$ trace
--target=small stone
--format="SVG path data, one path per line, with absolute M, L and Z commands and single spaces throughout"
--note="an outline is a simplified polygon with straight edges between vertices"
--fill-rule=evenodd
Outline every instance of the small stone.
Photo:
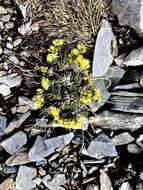
M 120 188 L 119 190 L 133 190 L 131 186 L 128 182 L 123 182 L 123 183 Z
M 6 29 L 10 29 L 14 28 L 14 23 L 12 22 L 7 23 L 5 25 Z
M 95 48 L 93 61 L 92 76 L 95 77 L 102 77 L 107 71 L 109 67 L 112 63 L 114 54 L 112 51 L 114 45 L 114 49 L 117 49 L 116 42 L 116 40 L 112 31 L 112 29 L 111 25 L 107 20 L 103 19 L 102 22 L 102 24 L 97 36 Z
M 12 174 L 17 173 L 17 167 L 13 166 L 5 166 L 3 170 L 4 173 L 7 174 Z
M 112 143 L 116 146 L 127 144 L 128 144 L 135 140 L 134 137 L 133 137 L 127 132 L 123 132 L 125 133 L 122 133 L 118 135 L 117 135 L 113 138 L 111 139 Z
M 0 190 L 14 190 L 15 182 L 13 178 L 10 177 L 8 178 L 3 182 L 0 184 Z
M 0 46 L 0 56 L 3 52 L 3 50 Z
M 9 22 L 11 17 L 9 14 L 7 15 L 2 16 L 1 20 L 4 22 Z
M 64 190 L 64 188 L 60 186 L 65 185 L 66 181 L 65 174 L 55 174 L 53 179 L 51 179 L 50 175 L 45 176 L 42 180 L 42 181 L 46 187 L 50 190 L 56 190 L 54 189 L 59 190 Z
M 16 73 L 12 73 L 12 74 L 5 75 L 1 77 L 0 78 L 0 83 L 2 83 L 8 86 L 9 88 L 18 87 L 20 86 L 22 81 L 22 77 Z
M 36 183 L 35 185 L 33 179 L 37 177 L 37 172 L 35 168 L 26 166 L 20 166 L 16 179 L 16 189 L 21 190 L 30 190 L 35 188 L 36 187 Z
M 15 56 L 11 55 L 10 57 L 9 55 L 9 60 L 15 64 L 18 65 L 19 63 L 19 59 Z
M 0 29 L 4 29 L 4 24 L 1 20 L 0 23 Z
M 113 189 L 110 178 L 109 177 L 107 173 L 103 170 L 101 170 L 100 179 L 100 189 L 103 190 L 113 190 Z
M 4 7 L 0 6 L 0 15 L 5 14 L 7 14 L 7 11 Z
M 127 149 L 129 153 L 134 154 L 140 154 L 141 150 L 141 149 L 138 145 L 131 143 L 133 144 L 128 144 Z
M 17 110 L 18 113 L 25 113 L 29 111 L 30 109 L 30 107 L 28 106 L 19 106 Z
M 116 149 L 114 145 L 108 137 L 103 133 L 99 135 L 92 141 L 91 142 L 88 147 L 87 150 L 88 156 L 94 157 L 98 159 L 99 154 L 102 158 L 105 157 L 116 157 L 118 155 Z
M 143 171 L 141 171 L 139 177 L 141 178 L 139 179 L 143 181 Z
M 5 129 L 7 125 L 7 118 L 3 116 L 0 115 L 0 136 L 4 134 Z
M 12 44 L 8 42 L 7 43 L 7 48 L 9 49 L 13 49 L 13 44 Z
M 35 110 L 36 109 L 34 100 L 32 100 L 24 96 L 20 96 L 18 97 L 19 105 L 22 106 L 29 106 L 30 109 Z
M 0 95 L 1 93 L 4 97 L 7 96 L 11 94 L 11 90 L 10 89 L 7 85 L 3 84 L 0 84 Z
M 141 135 L 137 138 L 136 142 L 142 149 L 143 147 L 143 134 Z
M 21 44 L 22 40 L 22 38 L 17 38 L 13 43 L 14 47 L 16 47 Z
M 13 155 L 15 153 L 23 146 L 27 143 L 27 138 L 26 134 L 21 131 L 18 132 L 12 136 L 2 142 L 1 141 L 1 145 L 9 154 Z

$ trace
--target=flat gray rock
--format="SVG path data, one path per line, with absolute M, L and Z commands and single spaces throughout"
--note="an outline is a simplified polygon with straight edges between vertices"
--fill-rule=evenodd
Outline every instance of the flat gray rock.
M 123 182 L 123 183 L 120 188 L 119 190 L 133 190 L 131 186 L 128 182 Z
M 66 181 L 65 174 L 55 174 L 52 180 L 51 177 L 48 175 L 43 178 L 42 181 L 46 187 L 50 190 L 56 190 L 54 189 L 59 190 L 64 190 L 64 188 L 60 186 L 65 185 Z
M 112 9 L 114 14 L 117 15 L 119 22 L 120 25 L 128 25 L 133 28 L 136 32 L 137 33 L 142 37 L 143 37 L 143 0 L 112 0 Z
M 26 166 L 20 166 L 16 179 L 16 189 L 19 190 L 31 190 L 36 187 L 36 185 L 33 181 L 34 177 L 35 179 L 37 175 L 37 172 L 35 168 Z
M 70 143 L 74 136 L 74 134 L 73 133 L 69 133 L 69 134 L 56 137 L 55 137 L 48 139 L 44 140 L 41 136 L 38 136 L 35 142 L 28 155 L 28 159 L 34 162 L 35 161 L 39 161 L 56 151 L 57 148 L 62 148 L 68 144 Z
M 27 143 L 27 137 L 25 133 L 21 131 L 16 133 L 15 134 L 2 142 L 1 143 L 0 145 L 10 154 L 13 155 L 15 153 L 23 146 Z
M 114 145 L 108 137 L 103 133 L 99 135 L 92 141 L 91 142 L 88 147 L 87 150 L 88 156 L 94 157 L 97 158 L 97 155 L 100 155 L 104 157 L 116 157 L 118 155 L 116 149 Z
M 16 73 L 12 73 L 12 74 L 5 75 L 1 77 L 0 78 L 0 83 L 2 83 L 6 85 L 10 88 L 16 87 L 20 86 L 22 81 L 22 77 L 20 76 Z
M 112 31 L 112 29 L 111 25 L 107 20 L 103 19 L 102 22 L 102 24 L 97 36 L 95 48 L 93 61 L 92 74 L 93 77 L 102 77 L 107 71 L 109 67 L 112 63 L 114 55 L 114 51 L 113 53 L 112 50 L 117 49 L 116 44 L 116 40 Z
M 97 126 L 101 126 L 99 127 L 113 130 L 118 130 L 120 129 L 132 131 L 138 130 L 139 128 L 143 127 L 143 119 L 142 115 L 134 114 L 123 113 L 117 112 L 108 111 L 104 111 L 96 117 L 93 122 Z
M 0 116 L 0 136 L 4 134 L 5 129 L 7 125 L 7 118 L 3 116 Z
M 127 132 L 123 132 L 125 133 L 122 133 L 118 135 L 117 135 L 113 138 L 111 139 L 112 143 L 116 146 L 128 144 L 135 140 L 134 137 L 133 137 Z

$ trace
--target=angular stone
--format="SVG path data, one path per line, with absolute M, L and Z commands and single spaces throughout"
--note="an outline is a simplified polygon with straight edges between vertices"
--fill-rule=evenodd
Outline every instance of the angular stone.
M 27 143 L 27 138 L 26 134 L 21 131 L 18 132 L 12 136 L 0 143 L 2 144 L 0 144 L 9 154 L 13 155 L 15 153 L 23 146 Z
M 131 143 L 133 144 L 128 144 L 127 149 L 129 153 L 134 154 L 140 154 L 141 153 L 141 149 L 138 145 Z
M 107 20 L 103 19 L 102 22 L 102 24 L 97 36 L 95 48 L 93 61 L 92 74 L 93 77 L 102 77 L 107 71 L 109 67 L 112 63 L 114 54 L 112 51 L 113 49 L 117 49 L 116 44 L 116 40 L 112 31 L 112 28 L 110 24 Z
M 4 22 L 9 22 L 9 21 L 11 17 L 9 13 L 8 15 L 1 16 L 3 17 L 0 19 L 1 20 Z
M 53 179 L 51 179 L 50 175 L 45 176 L 42 180 L 42 181 L 46 187 L 50 190 L 56 190 L 54 189 L 59 190 L 64 190 L 63 186 L 62 188 L 61 186 L 65 184 L 66 182 L 65 174 L 55 174 Z
M 4 134 L 5 129 L 7 125 L 7 118 L 3 116 L 0 116 L 0 136 Z
M 20 86 L 22 81 L 22 77 L 20 76 L 16 73 L 12 73 L 12 74 L 5 75 L 1 77 L 0 78 L 0 83 L 2 83 L 6 85 L 10 88 L 16 87 Z
M 131 186 L 128 182 L 123 182 L 123 183 L 120 188 L 119 190 L 133 190 Z
M 0 15 L 5 14 L 7 14 L 7 11 L 4 7 L 0 6 Z
M 0 184 L 0 190 L 14 190 L 15 182 L 13 178 L 9 177 L 10 178 L 7 178 L 4 182 Z
M 69 134 L 56 137 L 55 137 L 48 139 L 44 140 L 41 136 L 38 136 L 35 142 L 28 155 L 28 159 L 32 161 L 39 161 L 56 151 L 56 148 L 62 148 L 68 144 L 70 143 L 74 136 L 74 134 L 73 133 L 69 133 Z
M 100 190 L 113 190 L 113 189 L 110 178 L 109 177 L 107 173 L 103 170 L 101 170 L 100 179 Z
M 108 137 L 103 133 L 99 135 L 92 141 L 91 142 L 88 147 L 87 150 L 88 156 L 94 157 L 98 159 L 98 155 L 101 155 L 103 157 L 115 157 L 117 156 L 117 152 L 116 149 L 114 145 Z
M 133 137 L 127 132 L 123 132 L 125 133 L 122 133 L 118 135 L 117 135 L 113 138 L 111 139 L 112 143 L 116 146 L 128 144 L 135 140 L 134 137 Z
M 33 181 L 34 177 L 35 179 L 37 175 L 37 172 L 35 168 L 26 166 L 20 166 L 16 179 L 16 189 L 21 190 L 30 190 L 35 188 L 36 186 L 36 185 Z
M 19 63 L 19 61 L 17 57 L 13 55 L 9 56 L 9 61 L 10 61 L 16 65 L 20 64 Z
M 11 90 L 10 89 L 7 85 L 3 84 L 0 84 L 0 95 L 1 93 L 4 97 L 7 96 L 11 94 Z
M 28 106 L 33 110 L 37 109 L 36 108 L 34 100 L 32 100 L 24 96 L 20 96 L 18 97 L 19 105 L 22 106 Z
M 103 128 L 114 130 L 118 130 L 120 129 L 134 131 L 142 127 L 143 125 L 143 119 L 142 115 L 134 114 L 123 113 L 108 111 L 104 111 L 96 117 L 94 118 L 92 122 L 97 126 L 99 126 Z
M 143 37 L 143 0 L 112 0 L 112 9 L 114 14 L 117 15 L 119 22 L 119 24 L 124 25 L 128 25 L 132 27 L 136 32 L 137 33 L 142 37 Z

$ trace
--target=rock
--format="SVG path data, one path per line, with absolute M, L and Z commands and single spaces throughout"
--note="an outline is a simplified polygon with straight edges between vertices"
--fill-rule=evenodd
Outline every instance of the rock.
M 4 97 L 10 95 L 11 94 L 11 90 L 10 89 L 7 85 L 3 84 L 0 84 L 0 94 L 4 96 Z
M 116 64 L 117 65 L 120 67 L 124 68 L 125 66 L 123 63 L 125 59 L 126 55 L 126 53 L 125 53 L 123 54 L 122 54 L 119 56 L 115 58 L 114 57 L 114 61 Z
M 139 177 L 141 178 L 139 179 L 143 181 L 143 171 L 141 171 Z
M 19 60 L 16 56 L 12 55 L 10 56 L 9 57 L 9 62 L 10 60 L 13 64 L 18 65 L 19 64 Z
M 141 150 L 141 149 L 138 145 L 131 143 L 133 144 L 128 144 L 127 149 L 129 153 L 134 154 L 140 154 Z
M 7 174 L 12 174 L 17 173 L 17 167 L 13 166 L 5 166 L 3 170 L 4 173 Z
M 12 136 L 0 143 L 0 144 L 9 154 L 13 155 L 15 153 L 23 146 L 27 143 L 27 138 L 26 134 L 21 131 L 20 131 L 16 133 Z
M 97 185 L 92 184 L 88 184 L 86 190 L 99 190 L 99 186 Z
M 91 142 L 88 147 L 87 150 L 88 156 L 93 157 L 98 159 L 100 156 L 100 158 L 103 157 L 101 158 L 106 157 L 115 157 L 117 156 L 117 152 L 115 147 L 114 145 L 108 137 L 103 133 L 101 134 L 100 134 L 92 141 Z
M 112 51 L 112 49 L 117 49 L 116 44 L 116 40 L 112 31 L 112 28 L 110 24 L 107 20 L 103 19 L 102 22 L 102 24 L 97 36 L 95 48 L 93 61 L 92 76 L 95 77 L 102 77 L 107 71 L 109 67 L 112 63 L 114 54 Z
M 35 168 L 26 166 L 20 166 L 16 179 L 16 189 L 21 190 L 30 190 L 36 187 L 36 184 L 34 184 L 33 179 L 36 178 L 37 174 L 37 172 Z
M 138 182 L 136 186 L 136 190 L 143 190 L 143 182 Z
M 143 117 L 141 115 L 135 114 L 122 113 L 109 111 L 103 111 L 103 112 L 93 119 L 94 120 L 90 122 L 92 122 L 97 126 L 101 126 L 99 127 L 113 130 L 118 130 L 120 129 L 133 131 L 137 130 L 143 126 Z
M 123 183 L 120 188 L 119 190 L 133 190 L 131 186 L 128 182 L 123 182 Z
M 143 134 L 141 135 L 137 138 L 136 142 L 142 149 L 143 147 Z
M 37 23 L 33 23 L 33 24 L 30 22 L 26 22 L 28 23 L 25 23 L 18 28 L 18 32 L 23 35 L 29 35 L 33 32 L 36 31 L 34 32 L 38 32 L 39 28 L 38 24 Z
M 107 71 L 104 75 L 104 77 L 110 80 L 111 81 L 111 85 L 110 88 L 112 88 L 118 84 L 118 83 L 121 79 L 125 73 L 125 70 L 117 66 L 110 66 Z
M 61 147 L 62 148 L 68 144 L 70 143 L 74 136 L 74 134 L 73 133 L 69 133 L 69 134 L 56 137 L 55 137 L 48 139 L 44 140 L 41 136 L 37 136 L 37 138 L 35 142 L 28 155 L 28 159 L 34 162 L 35 161 L 39 161 L 43 159 L 43 158 L 48 156 L 57 150 L 55 149 Z
M 20 86 L 22 81 L 22 77 L 16 73 L 12 73 L 12 74 L 5 75 L 1 77 L 0 78 L 0 83 L 2 83 L 6 85 L 10 88 L 16 87 Z
M 136 49 L 131 52 L 125 59 L 123 63 L 124 64 L 127 66 L 142 66 L 143 64 L 143 47 Z
M 14 47 L 16 47 L 21 44 L 22 40 L 22 38 L 17 38 L 13 43 Z
M 100 190 L 113 190 L 113 189 L 110 178 L 109 177 L 107 173 L 103 170 L 101 170 L 100 179 Z
M 32 100 L 24 96 L 19 96 L 18 98 L 19 106 L 29 106 L 30 109 L 35 110 L 36 110 L 35 104 L 34 100 Z
M 20 128 L 22 124 L 31 114 L 31 112 L 27 112 L 23 114 L 19 114 L 13 121 L 11 121 L 5 130 L 5 134 L 9 134 L 10 133 L 14 130 L 19 128 L 19 126 Z
M 5 24 L 6 29 L 9 29 L 7 30 L 12 29 L 14 28 L 14 22 L 9 22 Z
M 5 14 L 7 14 L 7 11 L 4 7 L 0 6 L 0 15 Z
M 46 187 L 50 190 L 56 190 L 54 189 L 59 190 L 66 190 L 62 187 L 60 186 L 65 185 L 66 181 L 65 174 L 55 174 L 53 180 L 50 175 L 45 176 L 42 180 L 42 181 Z
M 11 17 L 10 14 L 9 14 L 2 16 L 2 18 L 0 20 L 2 20 L 4 22 L 9 22 Z
M 3 116 L 0 115 L 0 136 L 4 134 L 5 129 L 7 125 L 7 118 Z
M 128 144 L 135 140 L 134 137 L 133 137 L 127 132 L 123 132 L 125 133 L 122 133 L 118 135 L 117 135 L 113 138 L 111 140 L 112 143 L 116 146 Z
M 0 46 L 0 56 L 3 52 L 3 50 Z
M 0 190 L 14 190 L 15 182 L 13 178 L 10 177 L 8 178 L 3 182 L 0 184 Z
M 8 158 L 8 160 L 6 160 L 7 167 L 8 166 L 13 166 L 22 165 L 32 162 L 28 160 L 28 156 L 27 152 L 19 152 L 14 155 Z
M 112 9 L 114 14 L 117 15 L 119 22 L 120 25 L 128 25 L 134 29 L 142 38 L 143 36 L 143 4 L 143 0 L 138 1 L 138 0 L 131 1 L 129 0 L 113 0 L 112 3 Z

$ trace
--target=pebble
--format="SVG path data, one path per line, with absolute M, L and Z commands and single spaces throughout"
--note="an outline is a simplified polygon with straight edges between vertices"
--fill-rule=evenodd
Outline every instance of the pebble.
M 122 133 L 118 135 L 117 135 L 113 138 L 111 140 L 112 143 L 116 146 L 128 144 L 135 140 L 134 137 L 133 137 L 127 132 L 123 132 L 125 133 Z
M 16 153 L 19 149 L 27 143 L 27 137 L 25 133 L 21 131 L 20 131 L 16 133 L 2 142 L 0 144 L 8 153 L 12 155 Z
M 133 190 L 131 186 L 128 182 L 123 182 L 123 183 L 120 188 L 119 190 Z
M 14 23 L 12 22 L 7 23 L 5 25 L 6 29 L 10 29 L 14 28 Z
M 9 61 L 10 61 L 17 65 L 19 64 L 19 60 L 16 56 L 12 55 L 10 56 L 9 57 Z
M 2 21 L 0 21 L 0 29 L 4 29 L 4 25 Z
M 10 89 L 7 85 L 3 84 L 0 84 L 0 95 L 1 93 L 4 97 L 7 96 L 11 94 L 11 90 Z
M 141 150 L 141 149 L 138 145 L 131 143 L 133 144 L 128 144 L 127 147 L 128 152 L 132 154 L 140 154 Z
M 3 52 L 3 50 L 0 46 L 0 56 Z
M 142 134 L 137 138 L 136 142 L 142 149 L 143 147 L 143 134 Z
M 0 136 L 4 134 L 5 129 L 7 125 L 7 118 L 3 116 L 0 115 Z
M 8 15 L 1 16 L 3 17 L 0 19 L 4 22 L 9 22 L 11 17 L 9 13 Z
M 141 171 L 139 177 L 141 178 L 139 179 L 143 181 L 143 171 Z
M 16 47 L 21 44 L 22 40 L 22 38 L 20 38 L 16 39 L 13 43 L 14 47 Z
M 12 44 L 8 42 L 7 41 L 7 45 L 6 45 L 8 49 L 13 49 L 13 44 Z
M 105 171 L 106 170 L 101 170 L 100 179 L 100 190 L 113 190 L 112 184 L 110 179 L 108 175 Z
M 0 15 L 5 14 L 7 14 L 7 11 L 4 7 L 0 6 Z
M 36 185 L 33 181 L 33 179 L 37 177 L 37 170 L 35 168 L 26 166 L 20 166 L 19 169 L 16 179 L 16 189 L 21 190 L 30 190 L 35 188 L 36 186 Z

